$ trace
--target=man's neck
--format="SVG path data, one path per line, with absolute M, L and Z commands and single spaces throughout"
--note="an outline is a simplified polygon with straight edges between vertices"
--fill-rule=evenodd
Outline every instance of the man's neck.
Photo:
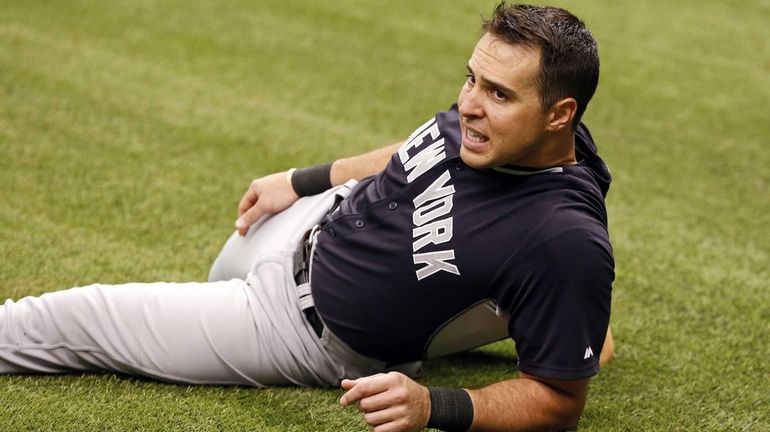
M 533 168 L 547 168 L 568 165 L 573 165 L 577 163 L 575 149 L 575 132 L 570 128 L 565 130 L 545 135 L 539 154 L 527 166 Z

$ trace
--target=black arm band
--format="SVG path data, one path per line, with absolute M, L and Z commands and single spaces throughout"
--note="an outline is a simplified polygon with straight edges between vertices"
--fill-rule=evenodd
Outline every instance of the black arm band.
M 295 192 L 301 197 L 313 195 L 326 191 L 332 187 L 330 176 L 331 172 L 332 163 L 327 163 L 306 168 L 298 169 L 293 172 L 291 178 L 291 183 Z
M 463 389 L 456 389 L 440 387 L 429 387 L 431 406 L 430 418 L 427 427 L 452 432 L 462 432 L 466 431 L 471 427 L 473 419 L 473 405 L 469 394 Z

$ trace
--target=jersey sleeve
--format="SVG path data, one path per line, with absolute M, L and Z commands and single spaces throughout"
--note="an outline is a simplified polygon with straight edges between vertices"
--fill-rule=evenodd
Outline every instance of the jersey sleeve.
M 533 248 L 516 254 L 507 274 L 512 276 L 510 288 L 507 295 L 510 309 L 509 334 L 515 342 L 521 371 L 543 378 L 571 380 L 587 378 L 599 372 L 599 355 L 605 338 L 610 315 L 611 287 L 614 276 L 614 264 L 611 247 L 605 233 L 573 228 L 552 237 Z

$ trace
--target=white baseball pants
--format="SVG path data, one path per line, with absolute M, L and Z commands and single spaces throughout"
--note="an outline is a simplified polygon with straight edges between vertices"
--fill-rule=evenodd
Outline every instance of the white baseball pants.
M 67 373 L 81 371 L 115 371 L 179 383 L 204 384 L 336 386 L 342 378 L 353 378 L 378 372 L 385 366 L 380 362 L 357 355 L 326 330 L 320 339 L 307 321 L 301 309 L 308 306 L 309 289 L 298 290 L 293 275 L 293 256 L 303 234 L 326 214 L 337 195 L 348 196 L 352 183 L 317 196 L 304 198 L 282 213 L 260 220 L 244 238 L 234 233 L 216 260 L 207 283 L 133 283 L 121 285 L 93 285 L 24 298 L 17 301 L 8 300 L 0 308 L 0 373 Z

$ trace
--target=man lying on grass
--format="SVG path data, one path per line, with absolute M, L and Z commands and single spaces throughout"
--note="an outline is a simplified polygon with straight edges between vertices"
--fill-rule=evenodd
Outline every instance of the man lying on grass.
M 575 428 L 585 405 L 589 380 L 612 351 L 608 328 L 614 267 L 604 200 L 611 179 L 586 126 L 579 121 L 598 84 L 599 62 L 595 40 L 580 20 L 560 8 L 498 4 L 467 64 L 467 78 L 454 105 L 424 122 L 404 142 L 329 164 L 270 175 L 253 181 L 240 203 L 236 230 L 213 265 L 209 283 L 94 285 L 6 302 L 0 309 L 0 373 L 62 373 L 87 370 L 112 370 L 176 382 L 203 384 L 343 386 L 342 405 L 356 405 L 375 431 L 412 431 L 428 426 L 449 430 L 555 430 Z M 520 376 L 473 390 L 425 387 L 411 379 L 424 359 L 465 350 L 509 336 L 516 342 Z

